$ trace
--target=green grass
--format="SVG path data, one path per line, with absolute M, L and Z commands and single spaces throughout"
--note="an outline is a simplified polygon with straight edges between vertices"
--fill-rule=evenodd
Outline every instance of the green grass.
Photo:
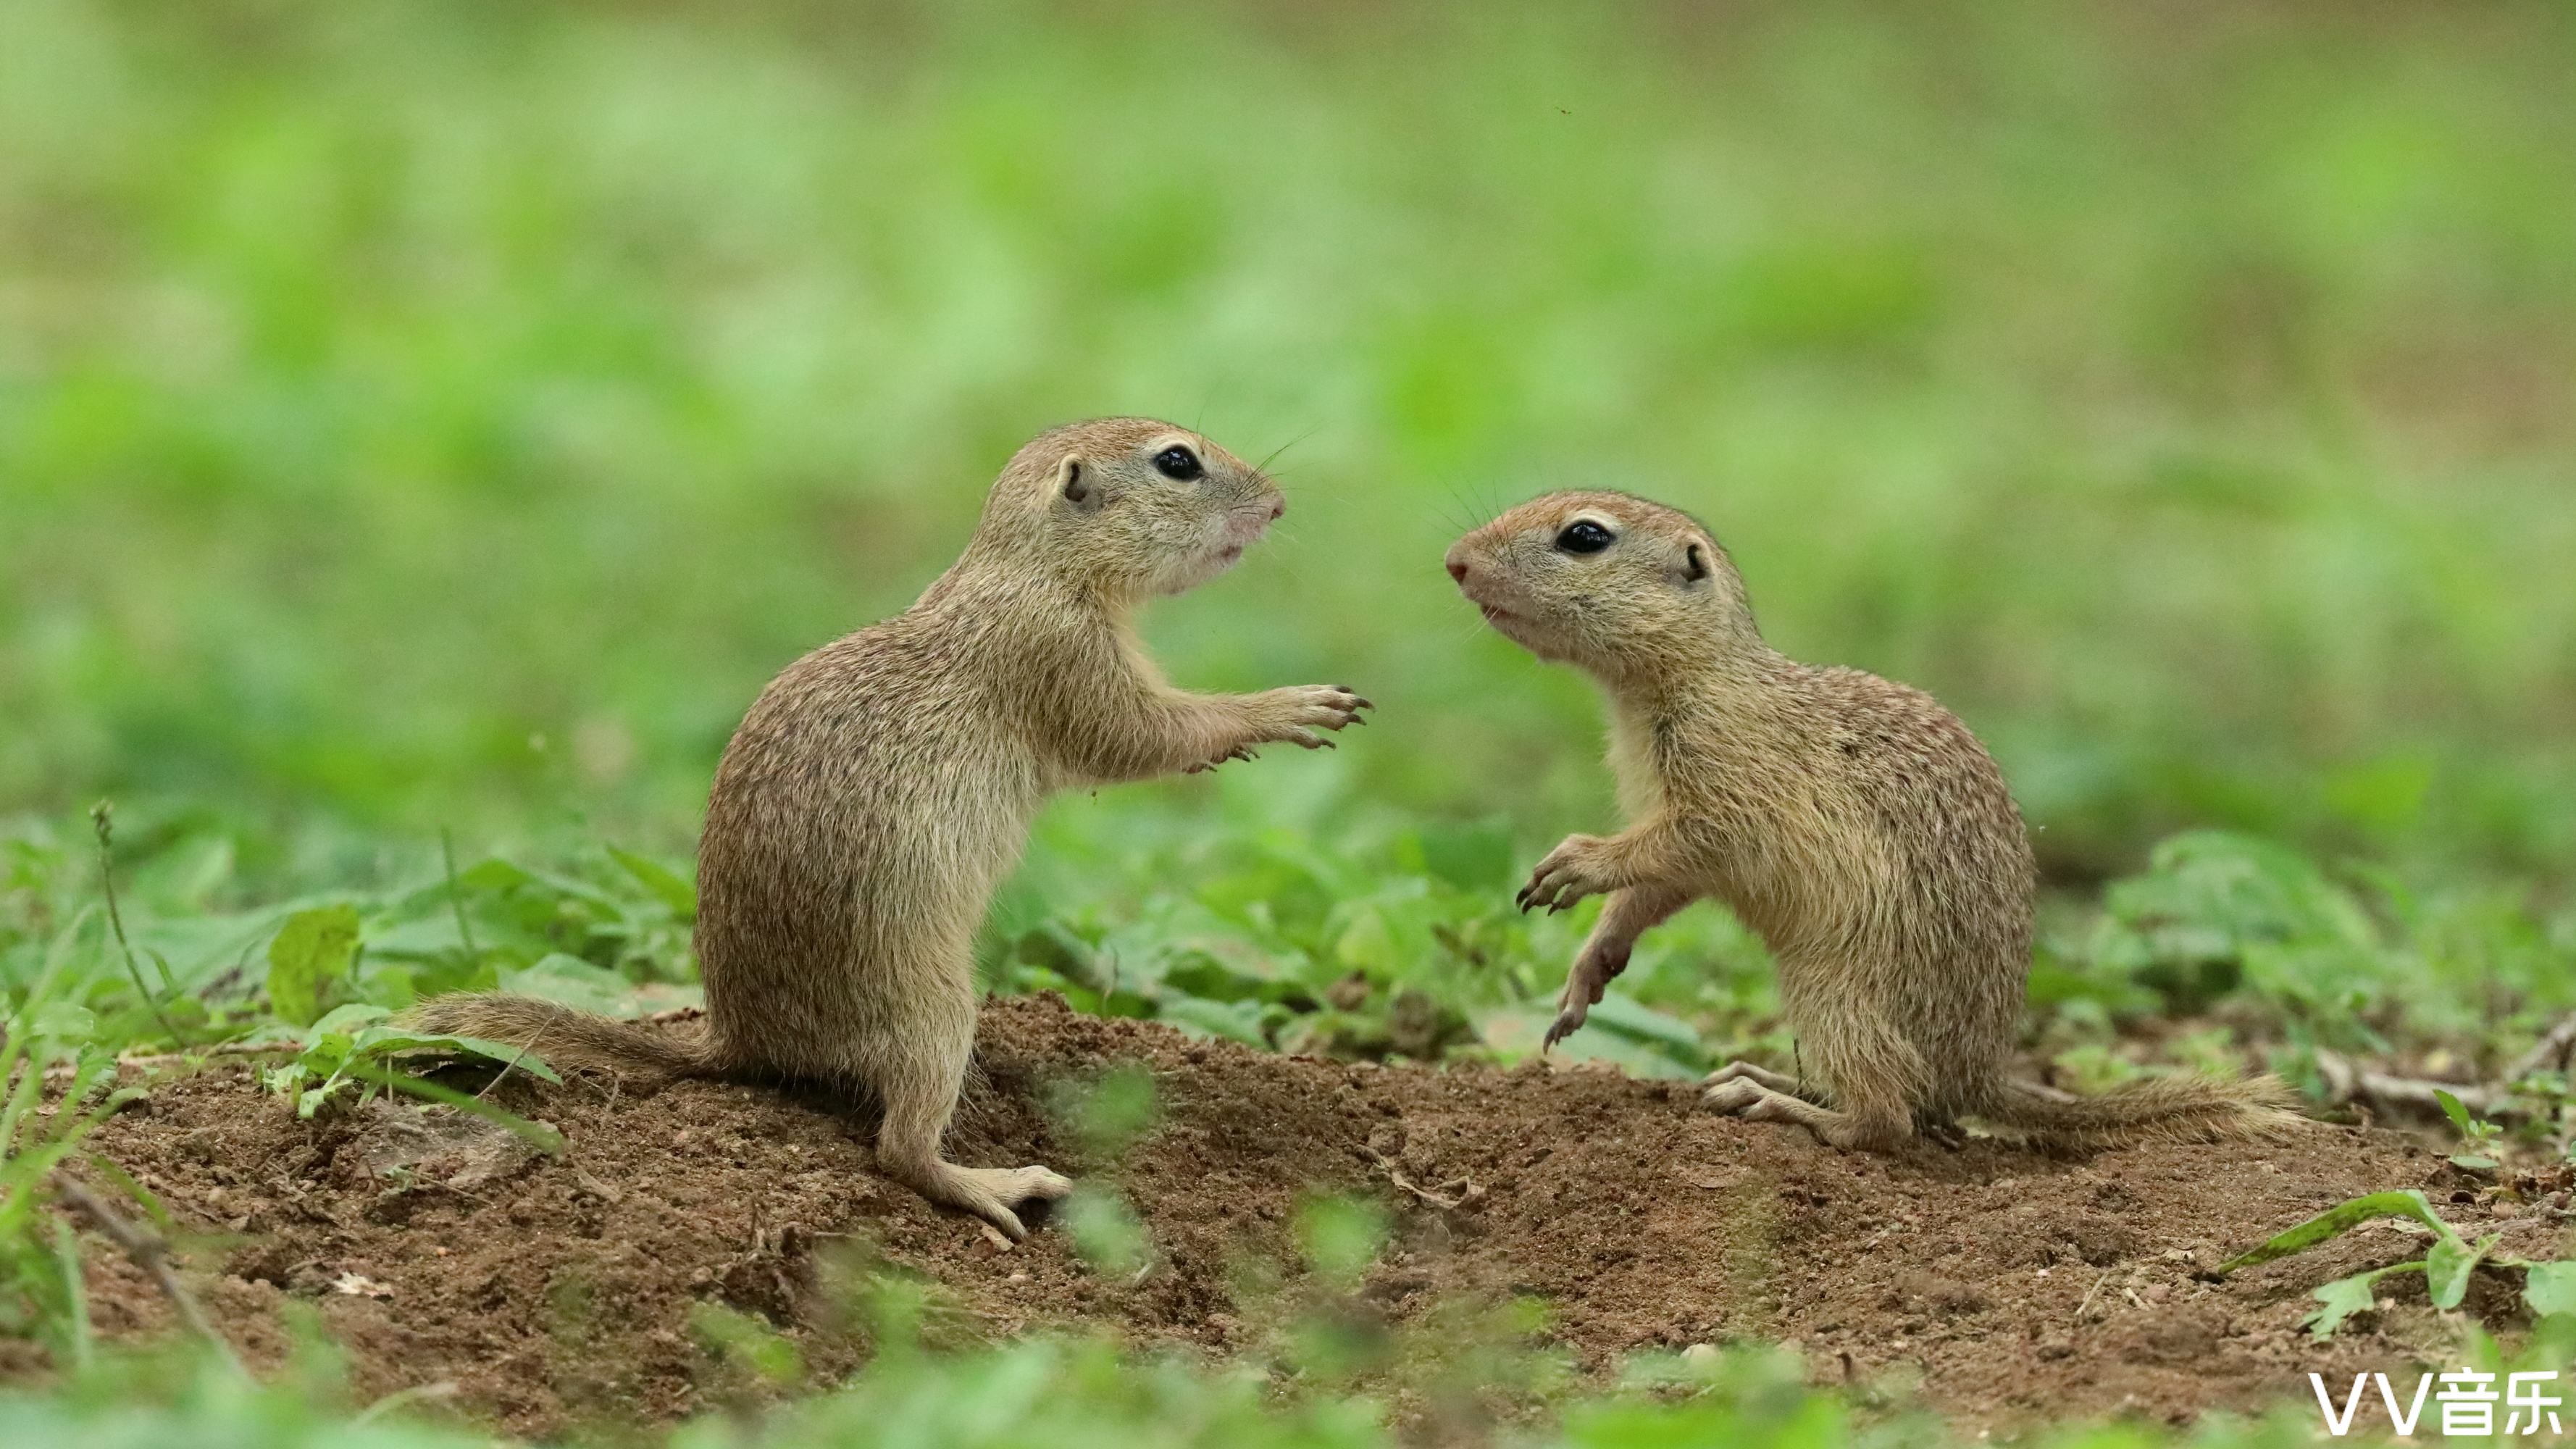
M 819 1444 L 897 1442 L 932 1449 L 1014 1449 L 1018 1446 L 1232 1445 L 1372 1449 L 1414 1441 L 1390 1430 L 1382 1403 L 1310 1392 L 1279 1393 L 1258 1375 L 1128 1356 L 1103 1343 L 1038 1340 L 956 1356 L 885 1353 L 851 1385 L 772 1410 L 698 1421 L 651 1441 L 677 1449 L 762 1449 Z M 217 1449 L 287 1449 L 307 1445 L 376 1449 L 455 1449 L 494 1442 L 485 1435 L 420 1422 L 396 1411 L 351 1423 L 324 1362 L 312 1363 L 287 1386 L 258 1388 L 211 1367 L 119 1361 L 46 1400 L 0 1392 L 0 1430 L 14 1443 L 78 1443 L 116 1449 L 182 1442 Z M 1868 1423 L 1837 1398 L 1801 1388 L 1791 1363 L 1754 1351 L 1706 1365 L 1659 1361 L 1624 1391 L 1575 1402 L 1557 1427 L 1504 1425 L 1499 1443 L 1601 1449 L 1722 1443 L 1756 1449 L 1886 1448 L 1946 1442 L 1938 1430 L 1914 1416 Z M 2281 1449 L 2307 1442 L 2314 1429 L 2285 1413 L 2262 1423 L 2223 1421 L 2185 1438 L 2134 1426 L 2069 1427 L 2031 1437 L 2035 1449 L 2140 1449 L 2181 1442 L 2213 1449 Z M 1429 1432 L 1463 1427 L 1432 1422 Z
M 1558 485 L 1624 486 L 1698 511 L 1734 550 L 1776 643 L 1924 685 L 1961 710 L 2007 766 L 2054 884 L 2033 979 L 2030 1056 L 2072 1086 L 2191 1066 L 2270 1067 L 2315 1090 L 2320 1051 L 2482 1078 L 2576 1000 L 2576 344 L 2576 113 L 2564 81 L 2576 15 L 2539 2 L 2454 12 L 2271 4 L 2180 12 L 2001 4 L 1943 17 L 1869 6 L 970 6 L 20 3 L 0 24 L 0 1004 L 13 1054 L 95 1077 L 115 1052 L 287 1042 L 295 1092 L 382 1089 L 385 1010 L 438 990 L 494 985 L 629 1012 L 690 1000 L 688 856 L 713 759 L 760 683 L 805 648 L 900 607 L 954 555 L 1001 458 L 1043 424 L 1110 411 L 1174 416 L 1255 457 L 1281 445 L 1290 517 L 1235 575 L 1150 613 L 1147 632 L 1176 679 L 1211 689 L 1347 680 L 1382 706 L 1343 750 L 1057 802 L 977 948 L 987 983 L 1280 1048 L 1443 1059 L 1527 1052 L 1590 911 L 1531 921 L 1508 909 L 1517 874 L 1562 833 L 1612 821 L 1592 693 L 1484 631 L 1436 566 L 1449 537 L 1507 502 Z M 1008 1442 L 1020 1423 L 939 1417 L 976 1394 L 1040 1393 L 1086 1436 L 1381 1441 L 1366 1401 L 1277 1394 L 1085 1345 L 882 1362 L 857 1387 L 688 1439 L 793 1442 L 920 1411 L 927 1442 Z M 1791 1051 L 1761 943 L 1706 907 L 1655 933 L 1572 1049 L 1651 1074 Z M 43 1395 L 0 1396 L 0 1439 L 434 1442 L 389 1418 L 353 1430 L 325 1374 L 259 1390 L 99 1354 Z M 1736 1367 L 1715 1387 L 1560 1403 L 1538 1441 L 1836 1443 L 1884 1418 Z M 81 1119 L 11 1109 L 0 1186 L 0 1332 L 91 1355 L 41 1182 Z M 87 807 L 118 798 L 113 922 Z M 2477 1151 L 2564 1152 L 2564 1109 Z
M 10 1044 L 82 1066 L 71 1099 L 96 1102 L 111 1049 L 272 1045 L 274 1112 L 326 1109 L 329 1089 L 401 1088 L 399 1050 L 417 1043 L 376 1018 L 424 993 L 496 985 L 622 1013 L 689 1000 L 691 892 L 674 870 L 604 843 L 540 864 L 419 851 L 392 883 L 229 912 L 205 904 L 225 891 L 226 838 L 168 829 L 119 860 L 121 916 L 148 969 L 133 974 L 102 911 L 92 845 L 21 835 L 0 945 Z M 1521 916 L 1508 902 L 1519 854 L 1504 831 L 1361 824 L 1332 852 L 1267 803 L 1244 801 L 1234 830 L 1088 838 L 1059 824 L 1042 859 L 1089 863 L 1080 887 L 1035 867 L 1018 882 L 984 942 L 984 970 L 997 988 L 1061 990 L 1078 1005 L 1263 1045 L 1364 1055 L 1513 1060 L 1535 1048 L 1561 968 L 1593 907 L 1564 918 Z M 2576 999 L 2565 920 L 2550 928 L 2478 894 L 2427 899 L 2327 872 L 2295 852 L 2239 836 L 2196 834 L 2167 842 L 2149 871 L 2058 912 L 2035 976 L 2030 1048 L 2065 1080 L 2093 1088 L 2146 1071 L 2267 1065 L 2314 1084 L 2322 1049 L 2418 1063 L 2442 1055 L 2489 1076 Z M 1335 1345 L 1317 1324 L 1282 1326 L 1283 1361 L 1183 1368 L 1092 1346 L 1038 1345 L 877 1361 L 854 1386 L 810 1398 L 791 1344 L 712 1307 L 698 1327 L 713 1363 L 732 1363 L 773 1418 L 694 1425 L 673 1443 L 792 1443 L 914 1414 L 931 1442 L 1008 1443 L 1056 1426 L 1072 1394 L 1085 1433 L 1274 1438 L 1282 1442 L 1384 1443 L 1393 1407 L 1483 1400 L 1506 1386 L 1532 1442 L 1921 1442 L 1905 1394 L 1806 1392 L 1742 1355 L 1719 1368 L 1641 1359 L 1624 1388 L 1579 1387 L 1526 1349 L 1531 1323 L 1472 1359 L 1467 1325 L 1435 1319 L 1411 1349 Z M 1791 1060 L 1761 946 L 1721 913 L 1704 909 L 1658 934 L 1567 1051 L 1649 1074 L 1691 1075 L 1740 1052 Z M 79 1147 L 66 1113 L 0 1158 L 0 1326 L 45 1344 L 54 1363 L 127 1374 L 126 1354 L 92 1345 L 42 1203 L 45 1171 Z M 96 1402 L 0 1396 L 0 1419 L 138 1435 L 319 1432 L 334 1422 L 327 1386 L 249 1394 L 208 1368 L 199 1387 L 148 1410 L 117 1394 Z M 1152 1240 L 1114 1191 L 1068 1203 L 1063 1226 L 1092 1270 L 1124 1278 L 1151 1262 Z M 1060 1106 L 1075 1137 L 1110 1152 L 1155 1112 L 1150 1081 L 1112 1075 Z M 1384 1225 L 1320 1209 L 1302 1234 L 1315 1282 L 1332 1292 L 1355 1288 Z M 2553 1109 L 2473 1145 L 2530 1163 L 2568 1153 L 2576 1116 L 2563 1076 L 2529 1085 Z M 2551 1319 L 2531 1341 L 2500 1345 L 2464 1326 L 2463 1355 L 2523 1367 L 2563 1360 L 2576 1319 Z M 2490 1251 L 2445 1234 L 2451 1302 Z M 2540 1306 L 2564 1298 L 2566 1265 L 2518 1265 Z M 2321 1289 L 2327 1330 L 2373 1277 Z M 2217 1426 L 2208 1444 L 2269 1443 L 2290 1429 Z M 2067 1430 L 2046 1443 L 2143 1443 Z M 2348 1224 L 2337 1221 L 2277 1248 L 2293 1252 Z M 523 1061 L 503 1046 L 428 1042 Z

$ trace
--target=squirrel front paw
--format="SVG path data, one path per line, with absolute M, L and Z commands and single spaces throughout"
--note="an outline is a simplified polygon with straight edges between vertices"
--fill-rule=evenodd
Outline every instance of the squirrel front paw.
M 1267 727 L 1262 740 L 1292 743 L 1308 749 L 1332 748 L 1334 742 L 1313 732 L 1318 729 L 1338 731 L 1352 724 L 1365 724 L 1359 713 L 1374 705 L 1345 686 L 1294 686 L 1268 691 L 1262 698 L 1271 707 L 1265 711 Z
M 1608 863 L 1602 857 L 1603 838 L 1579 834 L 1569 836 L 1534 868 L 1530 881 L 1516 894 L 1516 903 L 1523 912 L 1543 906 L 1553 913 L 1567 909 L 1585 897 L 1617 889 L 1618 883 L 1608 874 Z
M 1630 949 L 1625 943 L 1614 945 L 1596 940 L 1585 944 L 1560 995 L 1560 1011 L 1545 1034 L 1542 1045 L 1543 1053 L 1580 1028 L 1587 1021 L 1589 1008 L 1601 1002 L 1608 982 L 1623 972 L 1630 960 Z
M 1257 752 L 1248 744 L 1236 744 L 1214 759 L 1189 765 L 1184 768 L 1183 773 L 1190 774 L 1209 772 L 1230 761 L 1251 761 L 1257 759 Z

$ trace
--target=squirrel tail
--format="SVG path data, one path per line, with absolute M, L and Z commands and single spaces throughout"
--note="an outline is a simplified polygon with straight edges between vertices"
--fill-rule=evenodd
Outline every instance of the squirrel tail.
M 401 1023 L 429 1034 L 473 1037 L 523 1049 L 559 1068 L 670 1077 L 720 1076 L 726 1066 L 702 1018 L 665 1029 L 612 1019 L 534 997 L 499 993 L 458 993 L 433 998 L 402 1014 Z
M 2025 1133 L 2042 1145 L 2075 1150 L 2123 1147 L 2147 1143 L 2231 1140 L 2280 1140 L 2313 1123 L 2295 1110 L 2295 1094 L 2277 1078 L 2265 1075 L 2233 1081 L 2205 1078 L 2158 1078 L 2133 1083 L 2095 1097 L 2068 1097 L 2025 1082 L 2005 1082 L 1979 1114 L 1999 1126 Z

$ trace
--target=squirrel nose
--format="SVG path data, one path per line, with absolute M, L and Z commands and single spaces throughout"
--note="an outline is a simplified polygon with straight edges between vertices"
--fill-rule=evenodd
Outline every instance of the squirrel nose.
M 1284 516 L 1285 508 L 1284 496 L 1274 495 L 1270 510 L 1270 519 L 1274 522 Z
M 1470 573 L 1470 566 L 1454 547 L 1447 556 L 1445 562 L 1447 571 L 1454 581 L 1462 585 L 1466 582 Z

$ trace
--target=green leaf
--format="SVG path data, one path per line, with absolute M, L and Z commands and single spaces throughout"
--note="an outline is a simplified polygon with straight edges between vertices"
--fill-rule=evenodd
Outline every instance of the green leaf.
M 354 1029 L 383 1020 L 393 1014 L 389 1008 L 366 1003 L 351 1003 L 333 1009 L 311 1025 L 308 1031 L 308 1039 L 317 1040 L 330 1034 L 348 1034 Z
M 30 1037 L 69 1043 L 88 1042 L 96 1036 L 98 1023 L 95 1013 L 81 1004 L 66 1000 L 54 1000 L 43 1003 L 33 1012 L 24 1029 Z
M 351 1055 L 354 1045 L 354 1035 L 344 1031 L 321 1031 L 316 1029 L 311 1036 L 309 1044 L 298 1060 L 318 1074 L 338 1068 Z
M 2576 1316 L 2576 1261 L 2530 1263 L 2527 1268 L 2524 1295 L 2526 1303 L 2536 1317 L 2564 1314 Z
M 642 1003 L 634 996 L 633 983 L 619 973 L 565 953 L 550 953 L 525 969 L 500 973 L 499 985 L 505 992 L 535 997 L 601 1015 L 630 1019 L 642 1013 Z
M 1088 1084 L 1063 1090 L 1055 1104 L 1055 1114 L 1082 1143 L 1085 1151 L 1097 1157 L 1112 1158 L 1152 1127 L 1160 1115 L 1157 1087 L 1151 1070 L 1139 1061 L 1118 1062 Z
M 1157 1012 L 1158 1018 L 1186 1030 L 1236 1041 L 1255 1047 L 1269 1046 L 1262 1028 L 1262 1014 L 1258 1004 L 1251 1002 L 1220 1002 L 1187 995 L 1173 995 L 1160 1001 Z
M 1049 971 L 1099 993 L 1108 990 L 1107 972 L 1101 968 L 1096 948 L 1058 920 L 1046 920 L 1024 933 L 1013 946 L 1017 960 Z
M 2398 1272 L 2425 1269 L 2423 1259 L 2365 1272 L 2331 1282 L 2313 1290 L 2312 1295 L 2322 1306 L 2301 1321 L 2318 1341 L 2329 1338 L 2342 1323 L 2356 1314 L 2373 1310 L 2376 1304 L 2375 1285 L 2380 1278 Z
M 2446 1310 L 2457 1308 L 2464 1301 L 2470 1279 L 2476 1266 L 2495 1246 L 2500 1237 L 2491 1235 L 2472 1247 L 2453 1236 L 2446 1235 L 2432 1246 L 2425 1261 L 2428 1290 L 2434 1308 Z
M 560 1084 L 562 1078 L 531 1049 L 475 1037 L 416 1033 L 398 1026 L 379 1025 L 356 1034 L 347 1057 L 352 1061 L 378 1062 L 399 1052 L 430 1050 L 477 1056 L 521 1070 L 547 1081 Z
M 649 892 L 664 903 L 682 923 L 694 921 L 697 909 L 697 894 L 691 883 L 660 864 L 611 844 L 607 850 L 612 859 Z
M 2464 1105 L 2452 1092 L 2436 1088 L 2434 1094 L 2443 1112 L 2463 1136 L 2473 1136 L 2473 1118 Z
M 2493 1172 L 2500 1166 L 2499 1161 L 2492 1157 L 2476 1154 L 2454 1154 L 2447 1159 L 2451 1165 L 2470 1172 Z
M 2384 1217 L 2406 1217 L 2432 1228 L 2442 1240 L 2456 1246 L 2460 1241 L 2451 1228 L 2436 1216 L 2422 1192 L 2410 1189 L 2375 1193 L 2351 1199 L 2226 1262 L 2215 1270 L 2223 1276 L 2241 1269 L 2296 1254 L 2330 1240 L 2364 1222 Z
M 770 1327 L 765 1320 L 716 1303 L 700 1301 L 689 1312 L 689 1328 L 739 1367 L 771 1385 L 792 1387 L 805 1373 L 802 1356 L 794 1343 Z
M 1640 1003 L 1622 992 L 1610 991 L 1589 1010 L 1587 1025 L 1613 1031 L 1670 1049 L 1667 1054 L 1687 1062 L 1705 1053 L 1698 1031 L 1685 1021 Z
M 1087 1180 L 1077 1186 L 1060 1210 L 1077 1254 L 1094 1270 L 1119 1278 L 1132 1278 L 1152 1262 L 1152 1242 L 1147 1228 L 1116 1190 Z
M 456 883 L 460 888 L 477 893 L 503 893 L 535 883 L 537 877 L 527 870 L 511 862 L 491 857 L 460 873 Z
M 323 998 L 329 987 L 346 977 L 358 946 L 361 917 L 355 907 L 343 904 L 299 912 L 289 917 L 270 944 L 267 986 L 272 1006 L 281 1017 L 297 1025 L 310 1024 L 321 1013 Z
M 1390 1226 L 1385 1210 L 1375 1203 L 1363 1198 L 1334 1196 L 1314 1198 L 1302 1206 L 1293 1225 L 1301 1252 L 1310 1267 L 1329 1282 L 1347 1289 L 1356 1288 L 1387 1242 Z
M 1507 891 L 1514 868 L 1513 844 L 1508 830 L 1497 823 L 1466 826 L 1426 827 L 1419 832 L 1419 845 L 1425 867 L 1449 886 L 1462 891 Z
M 1697 1064 L 1698 1052 L 1691 1053 L 1693 1060 L 1679 1060 L 1646 1036 L 1613 1029 L 1594 1030 L 1590 1024 L 1554 1047 L 1553 1055 L 1568 1062 L 1597 1061 L 1614 1063 L 1631 1076 L 1694 1081 L 1707 1069 Z M 1554 1009 L 1542 1006 L 1511 1006 L 1478 1013 L 1472 1018 L 1478 1037 L 1488 1047 L 1510 1059 L 1542 1051 L 1544 1034 L 1556 1016 Z
M 1333 944 L 1334 958 L 1345 968 L 1389 975 L 1400 973 L 1405 963 L 1405 954 L 1383 911 L 1361 907 L 1350 913 L 1347 925 Z

